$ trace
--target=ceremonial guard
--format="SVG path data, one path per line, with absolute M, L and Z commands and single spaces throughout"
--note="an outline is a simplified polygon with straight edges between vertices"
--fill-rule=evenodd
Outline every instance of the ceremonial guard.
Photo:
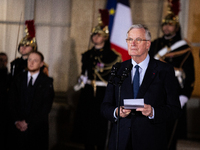
M 152 42 L 151 47 L 149 52 L 150 56 L 170 64 L 174 66 L 175 73 L 177 80 L 179 83 L 179 98 L 182 109 L 182 114 L 180 117 L 180 119 L 175 121 L 175 123 L 170 122 L 168 125 L 167 129 L 169 134 L 168 141 L 169 139 L 168 148 L 172 150 L 176 149 L 176 145 L 177 139 L 186 139 L 187 135 L 186 111 L 186 104 L 189 99 L 190 99 L 194 86 L 195 77 L 194 68 L 194 61 L 191 47 L 186 39 L 182 39 L 181 36 L 181 32 L 179 23 L 178 19 L 179 5 L 179 1 L 175 0 L 169 2 L 169 7 L 168 5 L 169 10 L 167 16 L 163 19 L 162 24 L 162 31 L 164 35 L 160 38 L 157 39 Z
M 10 73 L 11 71 L 11 76 L 13 77 L 20 73 L 20 72 L 24 72 L 27 71 L 27 60 L 29 53 L 33 51 L 37 51 L 37 44 L 35 36 L 35 29 L 34 20 L 28 20 L 26 21 L 25 22 L 25 26 L 26 24 L 25 31 L 26 35 L 21 40 L 18 46 L 18 51 L 21 55 L 21 57 L 19 58 L 17 58 L 11 62 L 11 68 Z M 48 75 L 48 68 L 46 64 L 44 64 L 44 65 L 41 69 L 44 73 Z
M 75 123 L 74 129 L 75 133 L 73 136 L 77 140 L 84 143 L 86 150 L 97 148 L 99 150 L 103 150 L 105 147 L 106 139 L 108 124 L 107 120 L 101 116 L 100 111 L 100 106 L 102 102 L 104 97 L 105 91 L 109 78 L 111 69 L 113 65 L 117 62 L 121 62 L 121 56 L 114 51 L 110 50 L 109 32 L 108 28 L 109 18 L 108 10 L 99 10 L 100 14 L 99 18 L 99 22 L 97 26 L 93 28 L 91 35 L 91 40 L 94 45 L 91 49 L 82 54 L 82 69 L 78 84 L 73 88 L 77 91 L 81 89 L 80 99 L 77 108 L 77 117 Z

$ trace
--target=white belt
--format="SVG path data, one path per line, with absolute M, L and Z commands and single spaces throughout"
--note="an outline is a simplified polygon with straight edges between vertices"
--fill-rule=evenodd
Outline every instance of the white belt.
M 173 44 L 170 48 L 166 47 L 165 47 L 160 50 L 159 51 L 154 57 L 156 59 L 161 59 L 159 58 L 165 55 L 165 54 L 171 51 L 173 51 L 180 47 L 184 45 L 187 45 L 187 42 L 184 40 L 180 40 L 182 41 L 179 41 Z
M 95 81 L 96 86 L 99 86 L 106 87 L 107 85 L 108 84 L 102 81 Z M 93 84 L 91 80 L 87 80 L 86 84 L 92 85 Z

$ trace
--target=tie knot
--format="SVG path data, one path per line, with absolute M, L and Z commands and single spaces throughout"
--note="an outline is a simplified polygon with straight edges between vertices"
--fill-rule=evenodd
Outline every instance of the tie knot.
M 136 70 L 140 69 L 139 68 L 139 65 L 135 65 Z

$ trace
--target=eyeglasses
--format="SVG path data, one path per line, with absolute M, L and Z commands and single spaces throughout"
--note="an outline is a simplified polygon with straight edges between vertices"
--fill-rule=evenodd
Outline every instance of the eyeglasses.
M 131 44 L 134 40 L 136 44 L 139 44 L 143 41 L 150 41 L 148 40 L 142 39 L 139 37 L 135 39 L 130 38 L 126 39 L 126 42 L 130 44 Z

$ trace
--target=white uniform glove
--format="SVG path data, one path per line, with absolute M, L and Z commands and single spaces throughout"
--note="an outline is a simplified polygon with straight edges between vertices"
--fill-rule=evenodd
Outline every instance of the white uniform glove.
M 82 74 L 78 80 L 78 83 L 74 86 L 74 90 L 77 91 L 79 91 L 82 87 L 83 89 L 87 81 L 88 77 L 83 75 Z
M 184 95 L 180 95 L 179 97 L 180 105 L 181 103 L 181 108 L 183 108 L 183 106 L 187 103 L 188 99 L 189 98 Z

